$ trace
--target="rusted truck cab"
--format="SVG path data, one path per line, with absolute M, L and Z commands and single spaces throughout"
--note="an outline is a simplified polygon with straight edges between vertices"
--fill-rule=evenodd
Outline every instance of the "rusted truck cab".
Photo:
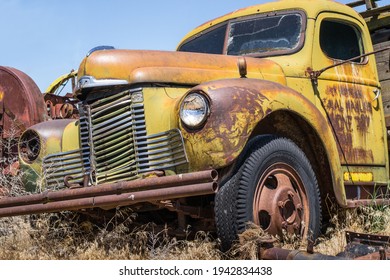
M 106 46 L 89 52 L 78 69 L 78 84 L 74 94 L 79 100 L 80 119 L 51 121 L 33 126 L 22 137 L 21 162 L 31 189 L 58 195 L 37 199 L 31 211 L 9 210 L 14 214 L 100 207 L 106 209 L 124 206 L 151 210 L 165 208 L 177 212 L 182 223 L 188 217 L 214 221 L 222 243 L 226 248 L 251 221 L 273 234 L 293 233 L 314 239 L 320 232 L 325 202 L 333 200 L 343 207 L 354 207 L 361 204 L 386 202 L 389 177 L 386 128 L 375 57 L 367 54 L 374 50 L 365 20 L 350 7 L 331 1 L 311 1 L 300 0 L 274 2 L 242 9 L 201 25 L 184 38 L 175 52 L 118 50 Z M 158 184 L 171 178 L 174 187 L 184 186 L 179 193 Z M 185 185 L 180 178 L 192 175 L 194 179 Z M 57 203 L 63 193 L 70 203 Z M 206 181 L 213 183 L 202 189 L 198 186 Z M 110 202 L 103 199 L 110 194 Z

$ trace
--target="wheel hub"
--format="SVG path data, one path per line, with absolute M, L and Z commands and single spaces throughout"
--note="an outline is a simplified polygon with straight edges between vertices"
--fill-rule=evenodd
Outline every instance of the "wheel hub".
M 302 182 L 296 171 L 288 165 L 283 163 L 279 163 L 273 165 L 266 170 L 260 180 L 255 192 L 255 198 L 253 208 L 253 212 L 254 222 L 271 234 L 276 235 L 283 236 L 283 230 L 290 234 L 295 234 L 303 236 L 305 233 L 305 227 L 308 217 L 306 217 L 303 209 L 307 204 L 307 200 L 304 187 Z

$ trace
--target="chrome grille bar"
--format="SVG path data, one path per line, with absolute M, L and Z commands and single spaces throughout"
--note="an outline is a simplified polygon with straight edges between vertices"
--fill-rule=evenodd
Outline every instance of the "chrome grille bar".
M 187 163 L 188 161 L 184 146 L 183 140 L 181 133 L 178 129 L 174 129 L 162 133 L 151 135 L 146 137 L 142 137 L 138 144 L 142 144 L 143 147 L 138 149 L 138 155 L 141 157 L 146 156 L 148 162 L 141 163 L 138 165 L 140 173 L 148 172 L 154 170 L 168 169 L 169 168 Z
M 146 136 L 146 129 L 143 104 L 132 103 L 132 93 L 141 91 L 141 89 L 135 89 L 131 90 L 127 90 L 96 100 L 91 100 L 87 104 L 80 106 L 89 119 L 89 127 L 90 137 L 86 139 L 81 138 L 81 142 L 88 142 L 92 149 L 90 154 L 91 162 L 92 183 L 95 184 L 106 182 L 112 182 L 119 178 L 132 179 L 138 174 L 137 169 L 135 141 L 134 137 L 136 130 Z
M 45 157 L 43 161 L 43 170 L 45 175 L 46 187 L 49 189 L 60 189 L 65 187 L 64 177 L 69 175 L 72 179 L 68 181 L 71 183 L 82 184 L 82 178 L 84 173 L 82 160 L 81 162 L 82 154 L 81 149 L 62 153 L 52 154 Z

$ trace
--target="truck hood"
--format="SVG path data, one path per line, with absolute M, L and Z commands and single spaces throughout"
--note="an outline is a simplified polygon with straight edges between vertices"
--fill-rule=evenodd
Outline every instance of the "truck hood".
M 169 83 L 193 86 L 207 81 L 230 78 L 238 78 L 240 76 L 237 64 L 239 57 L 222 55 L 192 53 L 184 52 L 158 51 L 120 50 L 105 50 L 95 51 L 84 59 L 81 64 L 78 71 L 78 76 L 79 80 L 85 76 L 89 76 L 99 84 L 103 85 L 105 80 L 115 84 L 116 80 L 122 84 L 126 82 L 130 84 L 145 83 Z M 250 57 L 246 57 L 247 73 L 246 77 L 261 79 L 272 81 L 285 85 L 286 83 L 285 76 L 281 67 L 276 63 L 270 60 Z

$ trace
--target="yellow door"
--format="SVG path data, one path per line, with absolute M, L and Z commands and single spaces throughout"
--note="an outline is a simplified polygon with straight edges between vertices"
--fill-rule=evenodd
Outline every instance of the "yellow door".
M 348 62 L 340 66 L 336 66 L 325 71 L 319 76 L 315 90 L 317 95 L 316 104 L 328 119 L 332 126 L 337 139 L 340 159 L 343 166 L 345 180 L 351 182 L 355 181 L 364 182 L 383 182 L 387 180 L 386 174 L 387 154 L 386 156 L 385 130 L 381 98 L 376 98 L 379 88 L 374 56 L 372 55 Z M 313 57 L 312 66 L 314 70 L 319 70 L 372 51 L 369 35 L 363 32 L 363 24 L 357 20 L 346 15 L 322 13 L 317 19 L 315 29 L 315 39 L 313 43 Z

